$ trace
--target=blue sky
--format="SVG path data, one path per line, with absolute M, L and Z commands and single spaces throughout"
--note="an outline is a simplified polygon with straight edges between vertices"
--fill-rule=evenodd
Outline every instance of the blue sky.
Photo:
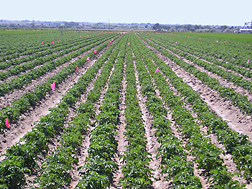
M 242 25 L 246 22 L 252 21 L 252 13 L 251 9 L 252 5 L 252 0 L 211 0 L 209 1 L 197 0 L 143 0 L 139 1 L 135 0 L 83 0 L 70 0 L 66 1 L 52 0 L 42 0 L 38 1 L 34 0 L 1 0 L 0 7 L 1 5 L 0 19 L 13 20 L 33 20 L 54 21 L 68 21 L 101 22 L 108 22 L 110 19 L 110 23 L 145 23 L 176 24 L 190 24 L 213 25 L 233 25 L 235 26 Z

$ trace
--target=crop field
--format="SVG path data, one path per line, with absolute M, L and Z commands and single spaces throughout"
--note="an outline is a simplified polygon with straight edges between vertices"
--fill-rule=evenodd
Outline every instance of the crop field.
M 208 188 L 229 189 L 252 188 L 252 45 L 250 34 L 234 34 L 226 36 L 222 34 L 131 32 L 86 31 L 50 32 L 43 31 L 13 32 L 0 32 L 0 184 L 0 188 L 41 188 L 50 189 L 67 188 L 72 189 L 109 188 L 113 189 L 126 188 L 151 188 L 155 189 L 182 188 Z

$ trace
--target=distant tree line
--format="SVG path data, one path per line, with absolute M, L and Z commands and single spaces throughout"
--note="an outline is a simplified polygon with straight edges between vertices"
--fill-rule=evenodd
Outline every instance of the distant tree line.
M 153 25 L 152 29 L 161 32 L 197 32 L 238 32 L 239 28 L 237 27 L 224 25 L 220 26 L 213 26 L 205 25 L 207 26 L 197 25 L 193 25 L 189 24 L 183 25 L 164 25 L 157 23 Z
M 22 28 L 38 28 L 36 29 L 43 28 L 53 28 L 62 29 L 66 28 L 81 29 L 103 29 L 118 30 L 116 29 L 125 30 L 154 30 L 160 32 L 238 32 L 240 28 L 233 26 L 229 26 L 225 25 L 221 26 L 199 25 L 193 25 L 189 24 L 181 25 L 177 25 L 161 24 L 157 23 L 153 24 L 147 23 L 139 23 L 141 24 L 136 23 L 126 24 L 122 23 L 114 24 L 104 23 L 98 22 L 98 23 L 76 22 L 73 21 L 69 22 L 58 22 L 36 21 L 31 21 L 27 20 L 21 21 L 16 21 L 0 20 L 0 27 L 8 29 L 9 28 L 15 29 Z

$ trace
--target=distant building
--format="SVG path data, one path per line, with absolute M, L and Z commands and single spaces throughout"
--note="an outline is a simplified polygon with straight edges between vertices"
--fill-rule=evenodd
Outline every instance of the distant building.
M 243 27 L 244 28 L 240 29 L 239 33 L 252 33 L 252 21 L 250 22 L 245 22 Z

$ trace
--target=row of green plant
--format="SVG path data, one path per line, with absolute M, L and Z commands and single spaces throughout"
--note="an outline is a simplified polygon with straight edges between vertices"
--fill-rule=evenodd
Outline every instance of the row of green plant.
M 0 124 L 1 128 L 5 128 L 4 124 L 5 122 L 6 117 L 8 116 L 10 121 L 14 122 L 19 119 L 20 115 L 28 110 L 30 106 L 35 106 L 40 100 L 44 98 L 47 93 L 51 91 L 51 85 L 54 81 L 56 85 L 56 87 L 63 81 L 64 81 L 67 76 L 76 71 L 76 67 L 80 67 L 84 65 L 87 62 L 86 59 L 88 57 L 92 58 L 95 54 L 94 52 L 89 52 L 82 58 L 70 64 L 66 67 L 65 67 L 59 72 L 54 76 L 50 78 L 44 83 L 35 87 L 33 91 L 25 93 L 23 96 L 18 99 L 13 101 L 12 104 L 2 108 L 0 114 Z M 97 52 L 98 53 L 108 45 L 106 43 L 102 43 L 99 47 L 96 48 Z M 72 55 L 70 55 L 67 56 L 63 59 L 69 59 L 73 57 L 67 57 Z M 79 56 L 78 55 L 76 51 L 75 56 Z
M 120 91 L 122 87 L 123 71 L 123 66 L 125 55 L 126 38 L 123 39 L 122 39 L 119 47 L 120 51 L 119 55 L 116 61 L 113 72 L 108 83 L 108 88 L 106 92 L 102 101 L 102 106 L 99 107 L 100 113 L 95 116 L 96 121 L 95 123 L 96 127 L 92 131 L 90 135 L 90 144 L 88 150 L 88 155 L 83 166 L 79 167 L 80 173 L 82 176 L 76 188 L 104 188 L 109 187 L 112 183 L 113 179 L 113 175 L 118 168 L 117 163 L 114 158 L 116 154 L 118 143 L 115 139 L 116 132 L 116 128 L 118 124 L 119 120 Z M 90 107 L 88 102 L 87 105 L 80 106 L 80 111 L 93 111 L 93 106 Z M 97 96 L 91 103 L 98 100 L 100 96 Z
M 39 34 L 41 35 L 34 35 L 12 36 L 3 35 L 1 36 L 0 47 L 1 50 L 0 55 L 0 61 L 1 63 L 7 61 L 5 60 L 10 60 L 15 58 L 19 58 L 20 56 L 24 56 L 33 54 L 33 53 L 46 50 L 50 45 L 41 45 L 41 42 L 44 41 L 51 44 L 53 37 L 55 41 L 55 39 L 60 40 L 60 36 L 58 35 L 53 34 L 52 38 L 52 35 L 42 34 L 44 35 Z M 55 45 L 51 45 L 51 48 L 55 47 L 56 45 L 57 47 L 61 44 L 53 44 Z M 65 39 L 69 37 L 75 37 L 72 35 L 69 35 L 65 36 Z
M 57 147 L 53 154 L 47 156 L 41 167 L 39 171 L 39 175 L 34 183 L 38 183 L 40 188 L 61 188 L 64 186 L 69 186 L 72 180 L 69 170 L 73 168 L 72 164 L 78 165 L 78 159 L 76 155 L 80 156 L 80 149 L 82 142 L 84 138 L 87 133 L 87 128 L 91 125 L 90 118 L 94 118 L 95 114 L 95 110 L 94 106 L 95 102 L 99 100 L 102 89 L 105 85 L 108 79 L 115 60 L 119 51 L 117 46 L 111 54 L 109 59 L 102 69 L 101 74 L 97 78 L 93 84 L 94 88 L 89 93 L 86 98 L 85 103 L 80 104 L 76 111 L 77 115 L 67 128 L 65 128 L 64 133 L 61 137 L 60 142 L 61 146 Z M 56 170 L 55 167 L 59 167 Z
M 51 59 L 52 60 L 48 62 L 42 66 L 36 69 L 33 69 L 27 73 L 22 74 L 15 78 L 14 78 L 7 82 L 0 84 L 0 96 L 2 96 L 15 89 L 20 89 L 26 84 L 30 83 L 31 81 L 36 79 L 59 66 L 67 62 L 85 52 L 88 51 L 94 47 L 103 43 L 103 47 L 105 44 L 107 39 L 105 40 L 106 39 L 99 41 L 98 41 L 87 46 L 83 48 L 84 47 L 78 47 L 79 50 L 75 51 L 64 56 L 61 55 L 63 55 L 64 54 L 60 53 L 56 56 L 62 56 L 60 59 L 54 60 L 54 56 L 48 57 L 50 58 L 45 57 L 44 59 L 45 63 L 46 61 Z M 73 50 L 69 50 L 70 52 Z
M 193 51 L 189 51 L 190 53 L 189 55 L 185 50 L 183 47 L 183 51 L 179 50 L 176 48 L 172 48 L 171 45 L 165 44 L 164 42 L 160 42 L 156 40 L 154 42 L 161 46 L 166 48 L 180 56 L 182 56 L 196 64 L 211 72 L 216 73 L 217 75 L 222 77 L 227 80 L 232 82 L 236 85 L 240 86 L 245 89 L 249 90 L 251 93 L 252 89 L 252 83 L 242 77 L 235 74 L 231 71 L 227 71 L 222 68 L 218 67 L 217 65 L 219 65 L 230 70 L 236 71 L 247 77 L 251 78 L 252 74 L 252 72 L 249 70 L 245 68 L 239 67 L 232 64 L 227 64 L 226 62 L 217 60 L 210 57 L 206 56 L 207 60 L 211 59 L 214 63 L 219 62 L 216 66 L 215 64 L 211 64 L 199 59 L 194 57 L 191 53 Z M 154 41 L 153 38 L 152 41 Z
M 252 103 L 246 98 L 248 97 L 237 93 L 234 89 L 220 85 L 219 81 L 215 78 L 213 78 L 209 76 L 205 73 L 198 70 L 193 66 L 178 58 L 174 55 L 168 51 L 157 45 L 147 40 L 146 41 L 147 43 L 155 48 L 165 56 L 169 58 L 172 62 L 173 61 L 184 69 L 188 72 L 192 74 L 200 80 L 201 80 L 203 84 L 207 85 L 212 89 L 216 90 L 220 95 L 221 97 L 226 98 L 232 101 L 232 104 L 239 107 L 242 112 L 252 115 Z
M 247 64 L 246 63 L 248 59 L 252 59 L 251 46 L 246 45 L 238 43 L 231 46 L 231 45 L 226 44 L 227 42 L 224 43 L 224 40 L 218 41 L 218 39 L 215 40 L 211 39 L 200 39 L 196 38 L 196 39 L 189 37 L 185 36 L 173 35 L 169 34 L 165 35 L 151 34 L 151 35 L 156 37 L 154 38 L 161 38 L 166 41 L 168 41 L 177 46 L 181 46 L 188 49 L 195 51 L 193 52 L 198 52 L 205 55 L 226 61 L 235 65 L 237 65 L 248 68 L 252 68 L 252 66 Z
M 155 73 L 156 67 L 150 58 L 152 54 L 149 49 L 148 50 L 138 38 L 138 44 L 142 44 L 139 48 L 143 57 L 144 61 L 158 88 L 162 97 L 166 104 L 172 111 L 172 116 L 175 121 L 175 124 L 182 135 L 187 141 L 186 145 L 186 149 L 190 151 L 191 155 L 195 157 L 194 161 L 198 164 L 198 168 L 204 170 L 203 174 L 207 176 L 213 188 L 243 188 L 245 185 L 240 185 L 238 181 L 231 180 L 234 174 L 227 171 L 227 168 L 223 164 L 223 159 L 219 157 L 223 151 L 211 143 L 211 139 L 205 137 L 202 131 L 200 130 L 199 125 L 194 119 L 191 113 L 188 109 L 184 108 L 184 104 L 180 97 L 174 95 L 163 75 Z M 183 156 L 182 150 L 173 150 L 173 146 L 165 146 L 162 152 L 176 152 L 180 157 Z M 186 175 L 182 175 L 180 179 L 189 177 Z M 162 60 L 156 59 L 154 62 Z M 180 167 L 184 167 L 180 163 Z M 189 169 L 186 173 L 190 173 Z M 201 185 L 197 185 L 197 187 L 201 187 Z M 172 168 L 167 170 L 173 170 Z M 198 179 L 198 184 L 200 183 Z M 190 171 L 193 172 L 193 169 Z M 194 185 L 196 182 L 193 182 Z M 177 142 L 179 144 L 176 140 L 173 140 Z M 169 161 L 166 163 L 170 163 Z
M 251 78 L 252 78 L 252 71 L 246 68 L 242 67 L 232 64 L 228 63 L 225 61 L 224 61 L 204 55 L 195 51 L 187 49 L 188 48 L 179 47 L 179 49 L 185 52 L 187 52 L 196 56 L 200 58 L 208 61 L 218 65 L 227 69 L 230 70 L 234 71 L 241 74 L 246 77 Z M 249 65 L 248 63 L 246 67 L 250 67 L 250 63 Z
M 127 82 L 126 90 L 125 97 L 126 95 L 125 103 L 126 107 L 124 113 L 126 119 L 125 122 L 126 125 L 125 128 L 126 129 L 125 136 L 128 142 L 127 149 L 121 157 L 121 161 L 123 165 L 121 168 L 123 175 L 120 179 L 120 183 L 122 183 L 123 188 L 146 188 L 152 185 L 151 174 L 153 170 L 148 167 L 150 160 L 151 162 L 150 153 L 146 150 L 147 140 L 145 134 L 144 121 L 142 117 L 142 113 L 137 96 L 136 82 L 135 73 L 133 62 L 132 51 L 130 47 L 131 46 L 127 46 L 127 53 L 125 74 L 125 78 Z M 128 41 L 131 42 L 130 38 Z
M 37 49 L 30 50 L 29 54 L 27 55 L 23 55 L 23 57 L 17 58 L 15 56 L 18 56 L 18 53 L 11 55 L 15 57 L 12 58 L 10 56 L 9 59 L 8 59 L 4 57 L 1 58 L 5 61 L 4 62 L 0 62 L 0 69 L 6 69 L 12 66 L 21 64 L 26 62 L 31 61 L 49 54 L 62 50 L 66 48 L 74 47 L 75 46 L 79 43 L 84 41 L 87 42 L 84 40 L 79 40 L 81 39 L 72 41 L 72 43 L 66 42 L 67 41 L 57 44 L 52 44 L 51 46 L 47 46 L 40 44 L 41 48 Z M 20 56 L 22 56 L 21 54 L 20 52 Z M 24 47 L 23 45 L 22 47 Z
M 77 101 L 86 90 L 86 88 L 92 80 L 96 75 L 98 71 L 109 57 L 114 47 L 117 42 L 113 43 L 95 63 L 92 67 L 89 68 L 86 73 L 82 75 L 76 84 L 66 92 L 63 96 L 59 104 L 55 107 L 50 109 L 50 113 L 46 115 L 41 117 L 39 122 L 37 122 L 35 127 L 22 138 L 21 141 L 6 150 L 5 159 L 1 161 L 0 168 L 0 184 L 1 188 L 20 188 L 26 183 L 25 174 L 31 175 L 33 173 L 38 169 L 38 165 L 36 163 L 37 156 L 40 154 L 44 154 L 48 152 L 48 145 L 53 137 L 59 132 L 65 122 L 67 116 L 69 112 L 69 107 L 73 107 Z M 54 188 L 54 184 L 58 184 L 61 182 L 65 183 L 65 181 L 60 178 L 63 174 L 68 177 L 66 172 L 59 173 L 59 177 L 59 178 L 52 182 L 53 177 L 55 180 L 55 175 L 49 178 L 51 182 L 47 185 L 50 188 Z M 43 168 L 47 168 L 42 166 L 41 176 L 38 180 L 42 186 L 46 185 L 44 172 L 43 173 Z M 65 157 L 65 151 L 60 155 L 64 156 L 60 160 L 63 162 L 70 160 L 74 160 L 70 163 L 76 163 L 76 161 L 71 158 L 69 160 L 69 154 Z M 62 167 L 58 167 L 54 167 L 56 172 L 62 170 Z M 80 121 L 84 121 L 87 119 L 80 119 Z M 67 142 L 65 139 L 63 143 Z M 54 158 L 53 156 L 50 158 Z
M 13 59 L 20 58 L 23 56 L 31 55 L 37 52 L 41 52 L 46 50 L 49 49 L 53 49 L 69 43 L 69 41 L 72 42 L 76 42 L 84 39 L 85 42 L 86 37 L 80 38 L 81 37 L 79 36 L 83 34 L 71 33 L 67 33 L 61 36 L 58 32 L 58 34 L 54 34 L 46 35 L 48 34 L 36 35 L 26 35 L 14 37 L 6 36 L 1 36 L 0 45 L 0 64 L 6 61 L 7 60 L 9 61 Z M 90 36 L 86 38 L 88 39 L 91 35 L 94 36 L 99 33 L 95 33 L 91 32 L 92 33 L 86 33 Z M 25 57 L 23 60 L 27 60 Z M 40 43 L 43 42 L 43 44 Z M 54 42 L 54 44 L 51 43 Z
M 216 58 L 206 55 L 200 52 L 195 51 L 195 50 L 184 47 L 179 45 L 175 45 L 171 43 L 169 43 L 169 45 L 163 40 L 161 39 L 157 40 L 157 38 L 153 38 L 150 40 L 154 41 L 155 39 L 155 43 L 159 43 L 158 44 L 170 49 L 170 47 L 171 47 L 182 50 L 183 51 L 191 54 L 196 56 L 201 59 L 203 59 L 218 65 L 223 67 L 229 70 L 232 70 L 243 75 L 247 77 L 252 78 L 252 71 L 249 70 L 248 67 L 250 68 L 250 64 L 243 64 L 244 67 L 238 66 L 234 64 L 227 63 L 226 61 L 220 60 Z M 242 63 L 246 63 L 247 61 L 248 60 L 244 60 L 246 61 Z
M 185 102 L 190 104 L 192 108 L 197 114 L 198 118 L 201 122 L 201 124 L 207 127 L 208 134 L 213 133 L 217 135 L 219 141 L 222 142 L 225 148 L 225 153 L 229 153 L 233 155 L 233 160 L 236 165 L 238 170 L 243 173 L 244 178 L 248 181 L 250 181 L 252 176 L 252 169 L 251 165 L 252 157 L 251 158 L 252 147 L 251 143 L 248 139 L 247 135 L 237 133 L 228 127 L 226 121 L 224 121 L 213 112 L 209 108 L 205 102 L 201 99 L 199 94 L 193 90 L 190 86 L 183 82 L 181 78 L 177 77 L 170 67 L 166 65 L 163 61 L 161 61 L 155 53 L 151 51 L 149 51 L 148 55 L 153 58 L 156 64 L 169 79 L 169 81 L 178 91 L 183 98 Z
M 114 36 L 105 36 L 107 37 L 102 37 L 98 38 L 98 37 L 92 40 L 87 41 L 85 42 L 81 41 L 71 44 L 63 46 L 65 47 L 60 47 L 52 51 L 41 53 L 40 54 L 46 55 L 46 53 L 50 54 L 50 55 L 43 57 L 41 55 L 40 59 L 36 54 L 32 55 L 36 60 L 32 61 L 16 66 L 14 66 L 4 72 L 0 72 L 0 80 L 4 80 L 13 75 L 17 75 L 21 73 L 21 72 L 25 72 L 35 67 L 35 66 L 42 65 L 45 63 L 51 61 L 49 62 L 55 61 L 56 57 L 58 59 L 63 56 L 65 56 L 70 53 L 73 52 L 77 51 L 77 50 L 82 48 L 91 44 L 93 45 L 94 44 L 101 43 L 109 39 Z M 51 53 L 56 52 L 59 51 L 58 53 L 53 54 Z
M 155 136 L 157 137 L 157 141 L 161 144 L 158 150 L 157 158 L 161 157 L 161 164 L 162 174 L 168 174 L 165 180 L 169 181 L 172 180 L 172 184 L 174 188 L 201 188 L 202 186 L 199 178 L 194 175 L 194 165 L 192 161 L 187 161 L 188 152 L 186 153 L 181 140 L 174 136 L 170 127 L 170 122 L 167 118 L 167 111 L 164 107 L 164 103 L 161 99 L 156 96 L 155 87 L 151 79 L 150 75 L 147 71 L 144 64 L 151 62 L 147 54 L 144 54 L 145 51 L 143 46 L 134 38 L 132 45 L 134 51 L 137 69 L 139 74 L 139 82 L 140 80 L 142 94 L 147 97 L 146 103 L 149 113 L 152 117 L 152 127 L 156 129 Z M 169 89 L 165 91 L 168 93 L 172 93 L 173 92 Z M 154 71 L 150 72 L 153 74 L 155 72 L 155 68 L 151 67 Z M 173 96 L 173 101 L 177 97 Z M 163 78 L 160 82 L 164 82 Z M 163 85 L 162 87 L 166 86 L 167 89 L 167 85 Z

